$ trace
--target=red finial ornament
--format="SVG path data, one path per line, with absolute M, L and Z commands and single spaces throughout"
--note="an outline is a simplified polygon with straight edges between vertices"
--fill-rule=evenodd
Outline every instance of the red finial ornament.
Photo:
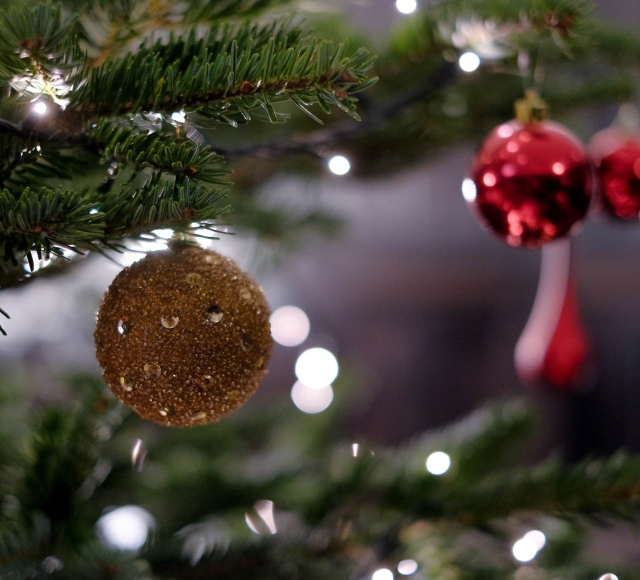
M 581 386 L 585 375 L 585 371 L 591 358 L 591 347 L 589 339 L 580 318 L 576 288 L 572 273 L 570 240 L 560 240 L 543 248 L 540 279 L 532 311 L 523 332 L 516 345 L 514 358 L 516 370 L 522 382 L 528 385 L 566 393 L 573 392 Z

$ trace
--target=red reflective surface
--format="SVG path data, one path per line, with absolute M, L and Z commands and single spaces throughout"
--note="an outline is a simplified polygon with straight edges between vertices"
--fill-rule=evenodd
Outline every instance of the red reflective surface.
M 572 256 L 570 240 L 560 240 L 543 248 L 540 279 L 533 308 L 524 330 L 517 343 L 514 356 L 516 370 L 522 382 L 530 386 L 562 392 L 572 392 L 583 386 L 588 368 L 592 361 L 592 350 L 589 338 L 581 320 L 572 264 Z
M 594 163 L 597 169 L 599 188 L 603 205 L 610 214 L 621 219 L 636 220 L 640 217 L 640 135 L 630 134 L 621 129 L 615 128 L 609 128 L 598 133 L 592 138 L 589 147 Z
M 472 164 L 471 177 L 475 186 L 475 193 L 466 188 L 465 198 L 473 206 L 483 223 L 501 239 L 512 246 L 538 247 L 544 243 L 567 234 L 574 224 L 585 216 L 590 202 L 592 187 L 591 168 L 583 146 L 575 136 L 560 124 L 549 121 L 524 125 L 514 120 L 497 127 L 487 137 Z

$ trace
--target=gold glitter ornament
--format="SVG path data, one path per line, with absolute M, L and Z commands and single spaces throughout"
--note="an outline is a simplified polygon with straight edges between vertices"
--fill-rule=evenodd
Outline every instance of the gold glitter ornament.
M 117 397 L 144 418 L 166 426 L 190 426 L 207 424 L 219 420 L 239 407 L 252 396 L 265 375 L 272 348 L 269 319 L 270 311 L 261 289 L 231 260 L 212 251 L 190 246 L 175 245 L 170 249 L 153 253 L 119 273 L 104 296 L 98 314 L 95 336 L 97 357 L 106 381 Z

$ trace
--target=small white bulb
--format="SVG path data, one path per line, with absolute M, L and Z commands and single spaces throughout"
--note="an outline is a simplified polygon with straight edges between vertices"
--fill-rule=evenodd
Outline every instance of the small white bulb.
M 529 541 L 535 545 L 537 550 L 539 551 L 543 548 L 546 543 L 546 537 L 542 531 L 536 530 L 531 530 L 524 535 L 522 539 Z
M 537 555 L 538 551 L 536 544 L 528 539 L 522 538 L 514 543 L 512 550 L 513 555 L 515 559 L 521 562 L 527 562 L 532 560 Z
M 393 572 L 386 568 L 382 568 L 377 570 L 372 574 L 371 579 L 374 580 L 393 580 L 394 576 Z
M 178 111 L 180 112 L 176 112 L 172 113 L 171 118 L 175 121 L 179 123 L 184 123 L 186 120 L 186 116 L 184 111 Z
M 441 475 L 445 473 L 449 470 L 451 464 L 451 460 L 449 455 L 443 452 L 438 451 L 429 455 L 426 461 L 426 468 L 431 474 L 436 475 Z
M 474 181 L 470 178 L 465 178 L 462 183 L 462 192 L 464 199 L 468 202 L 472 202 L 476 200 L 477 194 L 477 189 Z
M 47 105 L 46 103 L 42 101 L 37 101 L 33 107 L 34 112 L 40 115 L 44 115 L 47 111 Z
M 155 520 L 149 512 L 137 506 L 127 505 L 115 509 L 101 516 L 96 525 L 101 542 L 108 547 L 123 551 L 138 550 L 146 543 L 149 533 L 155 527 Z
M 337 360 L 331 352 L 322 348 L 316 347 L 304 351 L 298 358 L 295 364 L 294 370 L 297 378 L 309 388 L 313 388 L 320 389 L 329 385 L 338 377 L 339 367 Z
M 403 14 L 408 14 L 412 13 L 416 10 L 417 6 L 417 0 L 396 0 L 396 6 L 397 10 Z
M 328 163 L 329 170 L 333 173 L 337 175 L 344 175 L 350 171 L 351 166 L 349 160 L 345 157 L 341 155 L 336 155 L 331 158 Z
M 397 569 L 400 574 L 408 576 L 413 574 L 418 570 L 418 565 L 416 561 L 412 559 L 401 560 L 398 564 Z
M 480 65 L 480 59 L 476 53 L 470 52 L 464 52 L 459 58 L 459 65 L 462 70 L 466 72 L 472 72 L 476 70 Z

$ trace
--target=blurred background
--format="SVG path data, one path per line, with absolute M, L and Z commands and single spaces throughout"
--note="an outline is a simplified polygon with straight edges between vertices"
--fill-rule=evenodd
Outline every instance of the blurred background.
M 439 427 L 496 398 L 527 397 L 538 407 L 544 426 L 535 453 L 542 455 L 552 448 L 562 448 L 569 459 L 625 447 L 640 451 L 640 278 L 640 227 L 591 216 L 574 242 L 575 264 L 582 319 L 593 344 L 594 371 L 582 392 L 563 396 L 526 389 L 520 384 L 513 367 L 513 350 L 529 315 L 535 295 L 540 266 L 540 252 L 507 247 L 482 230 L 464 202 L 459 189 L 479 142 L 440 151 L 417 166 L 377 179 L 332 174 L 329 168 L 319 181 L 279 175 L 266 182 L 260 195 L 266 205 L 297 204 L 307 208 L 320 208 L 345 220 L 341 233 L 332 240 L 312 236 L 295 251 L 264 262 L 254 240 L 242 235 L 224 236 L 210 247 L 237 260 L 263 287 L 273 310 L 288 304 L 302 308 L 310 322 L 310 334 L 301 345 L 288 347 L 276 344 L 268 378 L 249 405 L 257 407 L 272 399 L 290 399 L 296 359 L 304 350 L 318 345 L 332 351 L 340 362 L 340 376 L 334 387 L 337 397 L 343 380 L 353 392 L 342 428 L 345 433 L 385 444 L 398 444 L 429 428 Z M 40 280 L 22 288 L 3 291 L 2 305 L 13 317 L 5 325 L 10 337 L 0 339 L 0 373 L 28 385 L 26 404 L 37 405 L 64 397 L 63 379 L 70 370 L 84 369 L 98 372 L 93 345 L 93 319 L 101 296 L 121 267 L 94 255 L 65 278 Z M 392 0 L 345 2 L 346 18 L 376 45 L 401 17 Z M 612 121 L 618 108 L 614 106 L 585 109 L 571 126 L 585 141 Z M 640 4 L 631 0 L 599 0 L 601 17 L 629 26 L 640 26 Z M 123 266 L 140 257 L 130 253 L 118 260 Z M 300 412 L 291 400 L 291 412 Z

